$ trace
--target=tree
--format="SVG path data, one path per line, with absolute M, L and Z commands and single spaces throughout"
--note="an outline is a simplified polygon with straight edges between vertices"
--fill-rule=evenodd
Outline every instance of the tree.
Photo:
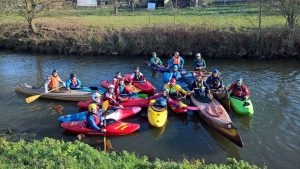
M 56 3 L 64 1 L 62 0 L 21 0 L 22 4 L 20 10 L 21 15 L 25 17 L 25 18 L 28 23 L 28 27 L 31 31 L 35 33 L 39 31 L 38 30 L 35 25 L 34 21 L 37 17 L 37 13 L 38 14 L 43 11 L 48 10 L 54 7 Z
M 115 15 L 119 15 L 118 14 L 119 3 L 118 0 L 113 0 L 114 7 Z
M 291 30 L 295 27 L 297 16 L 298 18 L 300 7 L 299 8 L 300 3 L 299 0 L 274 0 L 273 3 L 274 4 L 280 9 L 281 13 L 285 18 L 287 23 L 288 28 Z

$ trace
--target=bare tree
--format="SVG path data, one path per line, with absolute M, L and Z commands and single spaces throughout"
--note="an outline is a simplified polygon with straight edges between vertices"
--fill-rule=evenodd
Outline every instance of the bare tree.
M 39 31 L 38 30 L 35 25 L 34 21 L 38 16 L 36 15 L 43 11 L 49 10 L 51 8 L 55 5 L 55 3 L 61 2 L 64 0 L 22 0 L 22 4 L 20 10 L 21 15 L 25 17 L 25 18 L 28 23 L 28 27 L 31 31 L 35 33 Z
M 298 0 L 274 0 L 273 3 L 276 7 L 277 6 L 279 10 L 280 8 L 281 14 L 285 17 L 287 24 L 287 25 L 289 29 L 293 29 L 295 26 L 297 18 L 300 12 L 299 5 L 300 5 L 300 1 Z
M 120 5 L 118 0 L 113 0 L 114 9 L 115 13 L 115 15 L 118 15 L 118 9 Z

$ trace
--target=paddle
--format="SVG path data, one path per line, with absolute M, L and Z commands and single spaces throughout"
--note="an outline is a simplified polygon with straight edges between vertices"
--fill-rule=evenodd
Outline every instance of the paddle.
M 210 93 L 211 97 L 209 97 L 212 101 L 216 111 L 219 113 L 221 113 L 221 112 L 217 107 L 216 105 L 212 94 L 211 95 Z
M 109 102 L 107 99 L 102 105 L 102 114 L 104 114 L 107 110 L 109 106 Z M 104 145 L 104 150 L 106 153 L 106 132 L 105 130 L 103 139 Z M 104 116 L 104 125 L 106 131 L 106 116 Z
M 42 94 L 30 96 L 30 97 L 25 98 L 26 103 L 30 103 L 36 100 L 41 96 L 47 93 L 42 93 Z M 53 89 L 47 92 L 49 93 L 58 89 L 62 87 L 63 86 L 59 87 Z

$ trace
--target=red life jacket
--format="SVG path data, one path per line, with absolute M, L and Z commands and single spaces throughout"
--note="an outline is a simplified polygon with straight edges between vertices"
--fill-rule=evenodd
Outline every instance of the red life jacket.
M 181 65 L 180 64 L 180 57 L 178 57 L 178 58 L 174 56 L 173 59 L 173 64 Z
M 234 83 L 234 87 L 232 91 L 232 94 L 237 97 L 242 97 L 247 95 L 246 93 L 246 89 L 247 90 L 245 86 L 243 85 L 240 87 L 239 87 L 235 84 Z
M 96 125 L 99 125 L 100 124 L 100 120 L 97 114 L 95 114 L 88 112 L 87 117 L 88 119 L 88 116 L 93 116 L 94 117 L 94 121 Z M 88 121 L 86 121 L 86 123 L 89 127 Z
M 77 78 L 76 80 L 72 80 L 71 84 L 75 86 L 77 86 Z

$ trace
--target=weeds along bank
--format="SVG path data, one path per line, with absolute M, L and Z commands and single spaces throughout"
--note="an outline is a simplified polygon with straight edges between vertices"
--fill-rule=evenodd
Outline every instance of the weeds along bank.
M 86 144 L 78 141 L 72 142 L 65 142 L 48 138 L 38 141 L 27 142 L 23 141 L 13 142 L 5 140 L 7 139 L 0 138 L 0 150 L 1 154 L 0 159 L 0 167 L 3 168 L 101 168 L 105 169 L 120 168 L 141 168 L 145 169 L 156 168 L 219 168 L 241 168 L 254 169 L 259 168 L 258 166 L 249 164 L 248 162 L 240 161 L 233 159 L 228 159 L 224 164 L 205 164 L 204 160 L 198 160 L 192 161 L 184 160 L 180 162 L 170 161 L 164 161 L 157 159 L 151 161 L 145 156 L 139 157 L 131 153 L 125 151 L 121 153 L 111 152 L 113 153 L 107 153 L 95 149 Z
M 258 31 L 253 29 L 234 29 L 227 28 L 209 29 L 204 26 L 179 26 L 167 25 L 163 26 L 139 27 L 117 28 L 108 27 L 102 28 L 86 28 L 78 26 L 72 27 L 43 27 L 43 25 L 38 25 L 40 30 L 36 35 L 28 32 L 25 25 L 16 25 L 11 24 L 7 25 L 0 25 L 0 49 L 7 50 L 52 54 L 83 55 L 136 55 L 148 55 L 151 51 L 156 51 L 161 55 L 170 55 L 175 51 L 179 51 L 185 55 L 192 54 L 199 51 L 207 58 L 256 58 L 260 59 L 287 58 L 300 58 L 300 29 L 296 28 L 292 33 L 283 28 L 264 28 L 258 37 Z

